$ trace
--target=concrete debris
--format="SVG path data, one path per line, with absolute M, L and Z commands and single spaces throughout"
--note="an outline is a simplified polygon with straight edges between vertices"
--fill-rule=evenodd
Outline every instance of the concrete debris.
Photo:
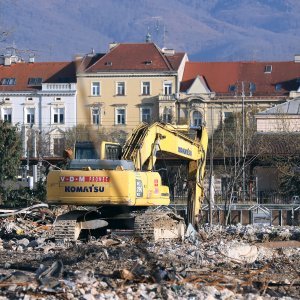
M 227 243 L 225 247 L 219 247 L 219 251 L 225 256 L 234 261 L 242 263 L 251 263 L 255 262 L 258 256 L 258 250 L 257 246 L 243 243 L 236 241 L 231 242 Z
M 196 230 L 195 229 L 192 224 L 189 224 L 188 226 L 184 237 L 189 239 L 194 240 L 197 238 L 198 234 Z
M 300 227 L 252 226 L 232 225 L 227 227 L 216 225 L 211 227 L 204 225 L 197 230 L 191 225 L 187 228 L 184 239 L 179 241 L 168 240 L 157 242 L 140 240 L 133 235 L 116 235 L 112 232 L 98 238 L 70 243 L 59 243 L 55 241 L 52 226 L 54 218 L 50 211 L 39 211 L 40 207 L 20 215 L 16 214 L 0 218 L 0 299 L 153 299 L 299 299 L 300 275 Z

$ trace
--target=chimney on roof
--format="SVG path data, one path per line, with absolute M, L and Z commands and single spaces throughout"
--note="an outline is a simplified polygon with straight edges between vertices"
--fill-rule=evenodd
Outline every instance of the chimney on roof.
M 6 52 L 3 56 L 2 54 L 2 60 L 4 65 L 9 66 L 13 63 L 17 63 L 22 62 L 22 58 L 17 55 L 15 46 L 11 46 L 13 47 L 8 47 L 6 48 Z M 1 58 L 0 60 L 1 62 Z
M 77 61 L 82 59 L 83 57 L 83 55 L 79 54 L 75 54 L 74 56 L 74 60 Z
M 4 64 L 5 66 L 9 66 L 14 62 L 15 62 L 13 57 L 9 55 L 4 55 Z
M 111 42 L 113 43 L 109 43 L 109 51 L 116 47 L 118 44 L 117 42 Z
M 173 49 L 162 48 L 161 50 L 162 52 L 163 53 L 168 56 L 168 55 L 171 56 L 175 54 L 175 50 Z
M 295 63 L 299 63 L 300 61 L 300 54 L 296 54 L 294 57 L 294 61 Z
M 34 54 L 31 54 L 29 57 L 29 63 L 34 63 L 35 62 L 35 58 Z
M 150 43 L 151 41 L 151 34 L 148 32 L 146 36 L 146 43 Z

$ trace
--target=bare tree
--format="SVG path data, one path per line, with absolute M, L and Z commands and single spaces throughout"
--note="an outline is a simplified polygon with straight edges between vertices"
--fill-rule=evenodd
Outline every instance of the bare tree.
M 227 224 L 231 210 L 232 203 L 238 199 L 249 200 L 250 198 L 251 192 L 248 187 L 251 180 L 250 167 L 251 163 L 256 159 L 259 153 L 251 153 L 251 146 L 256 130 L 253 117 L 255 110 L 247 109 L 244 116 L 244 123 L 240 112 L 234 113 L 222 122 L 214 133 L 213 157 L 216 158 L 222 159 L 223 164 L 218 166 L 214 166 L 214 171 L 216 175 L 223 178 L 224 185 L 223 196 L 225 201 L 226 215 L 225 223 Z
M 297 132 L 291 132 L 286 131 L 284 132 L 270 133 L 256 137 L 257 145 L 261 148 L 256 150 L 261 151 L 264 149 L 264 155 L 260 155 L 260 163 L 275 168 L 277 172 L 279 182 L 278 191 L 283 199 L 287 198 L 289 199 L 294 195 L 300 196 L 300 134 Z

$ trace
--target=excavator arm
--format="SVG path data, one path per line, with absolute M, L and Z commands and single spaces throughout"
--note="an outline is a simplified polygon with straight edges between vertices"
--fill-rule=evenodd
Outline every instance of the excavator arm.
M 133 161 L 136 170 L 146 170 L 151 171 L 155 165 L 157 154 L 160 150 L 167 156 L 180 160 L 184 160 L 188 161 L 188 201 L 187 199 L 188 222 L 196 225 L 204 194 L 203 192 L 206 155 L 208 143 L 208 135 L 205 127 L 198 128 L 194 139 L 190 138 L 182 132 L 182 128 L 179 128 L 170 124 L 163 124 L 158 122 L 151 125 L 143 124 L 138 126 L 127 141 L 123 149 L 123 159 Z M 188 127 L 184 127 L 186 132 Z

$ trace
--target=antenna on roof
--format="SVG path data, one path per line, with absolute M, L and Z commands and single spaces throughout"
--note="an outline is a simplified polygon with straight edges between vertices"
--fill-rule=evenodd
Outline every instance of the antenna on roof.
M 148 33 L 146 35 L 146 43 L 150 43 L 151 41 L 151 35 L 149 31 L 149 26 L 148 29 Z
M 163 36 L 163 48 L 165 48 L 166 42 L 166 35 L 168 31 L 167 32 L 166 25 L 164 25 Z

